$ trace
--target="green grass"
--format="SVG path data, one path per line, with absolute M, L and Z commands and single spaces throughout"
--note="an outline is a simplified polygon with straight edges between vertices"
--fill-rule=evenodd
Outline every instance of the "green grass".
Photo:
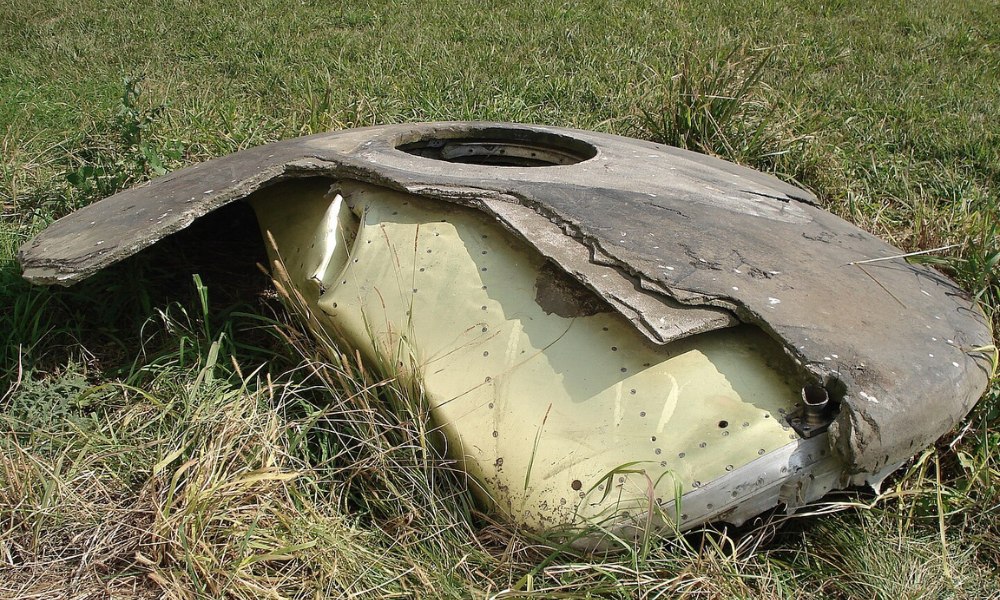
M 840 512 L 789 520 L 769 516 L 740 531 L 718 531 L 644 544 L 607 557 L 575 555 L 478 513 L 459 472 L 441 456 L 413 385 L 310 340 L 264 282 L 207 272 L 196 284 L 179 256 L 151 252 L 69 290 L 35 289 L 20 280 L 15 248 L 50 221 L 105 195 L 168 170 L 253 145 L 328 129 L 415 120 L 486 119 L 580 127 L 664 141 L 762 168 L 815 191 L 824 206 L 908 251 L 950 247 L 925 259 L 956 278 L 998 323 L 1000 290 L 1000 10 L 989 0 L 917 3 L 779 2 L 515 2 L 488 8 L 482 2 L 341 2 L 254 0 L 238 3 L 12 1 L 0 15 L 0 597 L 296 597 L 353 596 L 525 597 L 984 598 L 1000 590 L 1000 383 L 997 379 L 970 418 L 898 474 L 883 495 L 846 494 L 833 499 Z

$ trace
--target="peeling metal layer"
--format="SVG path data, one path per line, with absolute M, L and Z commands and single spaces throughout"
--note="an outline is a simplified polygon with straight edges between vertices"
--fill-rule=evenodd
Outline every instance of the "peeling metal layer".
M 589 248 L 564 232 L 560 227 L 533 210 L 520 204 L 484 198 L 483 204 L 503 225 L 513 232 L 531 232 L 530 243 L 535 249 L 568 272 L 579 281 L 594 291 L 630 321 L 652 341 L 662 344 L 698 333 L 736 325 L 738 321 L 731 312 L 717 308 L 683 305 L 666 294 L 650 294 L 643 289 L 638 278 L 630 276 L 618 268 L 595 262 Z
M 897 259 L 860 265 L 856 261 L 894 256 L 899 250 L 815 206 L 813 195 L 772 177 L 713 158 L 647 142 L 583 131 L 489 123 L 441 123 L 379 127 L 316 135 L 263 146 L 183 169 L 85 208 L 57 222 L 22 248 L 19 257 L 28 280 L 67 285 L 134 253 L 218 207 L 282 178 L 320 175 L 366 182 L 426 197 L 471 206 L 503 219 L 503 204 L 532 209 L 588 249 L 595 264 L 615 267 L 647 289 L 683 304 L 734 310 L 739 319 L 762 327 L 842 405 L 829 434 L 830 444 L 855 473 L 875 473 L 908 457 L 959 422 L 987 386 L 990 359 L 972 349 L 992 343 L 984 316 L 955 284 L 934 270 Z M 593 157 L 573 165 L 533 167 L 460 164 L 416 156 L 396 147 L 424 140 L 469 137 L 564 140 L 596 149 Z M 505 221 L 537 249 L 536 230 Z

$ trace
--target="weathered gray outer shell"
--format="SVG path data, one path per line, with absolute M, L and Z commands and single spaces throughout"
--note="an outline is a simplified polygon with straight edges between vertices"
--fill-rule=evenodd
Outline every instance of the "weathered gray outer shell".
M 855 473 L 874 473 L 903 460 L 953 426 L 969 411 L 989 381 L 989 358 L 971 349 L 992 343 L 984 316 L 955 284 L 935 270 L 896 259 L 858 265 L 856 261 L 898 255 L 899 250 L 814 205 L 814 196 L 773 177 L 714 158 L 656 144 L 594 132 L 492 123 L 439 123 L 379 127 L 321 134 L 258 147 L 174 172 L 85 208 L 57 222 L 20 249 L 19 258 L 29 281 L 70 285 L 190 224 L 194 219 L 279 179 L 315 175 L 369 182 L 427 197 L 469 205 L 490 213 L 503 202 L 525 206 L 560 226 L 566 234 L 590 247 L 595 262 L 616 266 L 638 280 L 644 289 L 689 305 L 708 305 L 733 311 L 741 320 L 757 324 L 783 344 L 793 359 L 841 399 L 841 412 L 831 428 L 831 444 Z M 594 145 L 598 155 L 577 164 L 536 168 L 455 164 L 418 157 L 396 149 L 400 143 L 428 137 L 460 136 L 469 133 L 563 136 Z M 534 232 L 529 228 L 515 231 L 531 244 Z

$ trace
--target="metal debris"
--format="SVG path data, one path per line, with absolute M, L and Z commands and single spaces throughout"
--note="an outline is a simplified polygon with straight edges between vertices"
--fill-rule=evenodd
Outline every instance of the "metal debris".
M 248 200 L 276 245 L 271 258 L 283 260 L 296 286 L 337 333 L 369 354 L 407 350 L 451 447 L 480 486 L 480 496 L 510 518 L 538 529 L 599 524 L 621 534 L 654 526 L 686 528 L 713 519 L 738 523 L 778 503 L 792 509 L 838 487 L 877 482 L 964 417 L 987 386 L 989 358 L 969 350 L 992 342 L 984 316 L 952 281 L 930 268 L 906 262 L 899 250 L 817 207 L 812 194 L 764 174 L 713 158 L 642 141 L 585 131 L 495 123 L 434 123 L 378 127 L 321 134 L 254 148 L 164 176 L 75 212 L 24 245 L 19 256 L 26 278 L 38 283 L 68 285 L 133 254 L 227 203 Z

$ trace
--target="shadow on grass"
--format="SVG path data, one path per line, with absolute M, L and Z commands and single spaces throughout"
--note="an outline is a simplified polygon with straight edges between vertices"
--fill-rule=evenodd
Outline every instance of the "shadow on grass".
M 267 276 L 256 266 L 267 262 L 253 213 L 244 204 L 234 204 L 195 222 L 191 227 L 172 235 L 132 257 L 68 288 L 33 285 L 21 278 L 20 267 L 15 261 L 0 263 L 0 304 L 10 308 L 0 315 L 0 387 L 4 391 L 26 374 L 57 371 L 69 362 L 83 363 L 95 374 L 121 374 L 131 368 L 138 355 L 176 350 L 176 341 L 169 340 L 169 327 L 147 327 L 152 319 L 166 322 L 168 312 L 179 310 L 194 317 L 203 332 L 239 331 L 232 341 L 237 356 L 259 363 L 277 351 L 273 334 L 263 331 L 261 317 L 281 310 Z

